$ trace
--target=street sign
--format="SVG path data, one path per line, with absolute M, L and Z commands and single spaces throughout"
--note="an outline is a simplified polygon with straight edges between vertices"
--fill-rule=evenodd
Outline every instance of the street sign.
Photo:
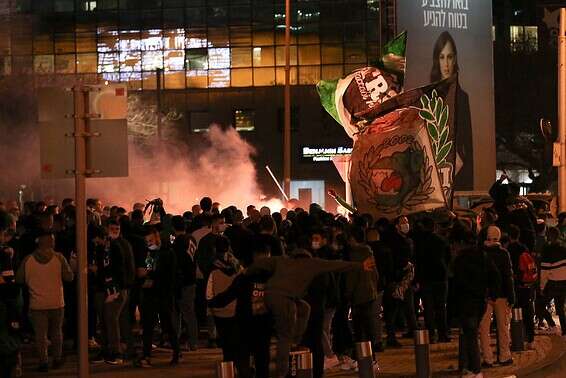
M 128 163 L 127 112 L 127 91 L 125 86 L 117 85 L 85 86 L 89 90 L 88 97 L 87 131 L 88 135 L 86 144 L 87 162 L 87 177 L 128 177 Z M 73 91 L 63 88 L 41 88 L 38 94 L 38 118 L 40 130 L 40 170 L 42 179 L 61 179 L 74 177 L 75 142 L 73 137 L 74 133 L 74 112 Z

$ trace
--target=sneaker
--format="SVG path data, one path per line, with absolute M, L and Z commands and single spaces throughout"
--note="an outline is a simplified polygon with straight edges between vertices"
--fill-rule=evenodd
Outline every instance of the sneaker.
M 343 356 L 342 359 L 340 366 L 340 369 L 344 371 L 353 370 L 355 370 L 357 367 L 358 366 L 357 361 L 356 361 L 352 359 L 348 356 Z
M 150 359 L 147 357 L 145 357 L 138 360 L 137 366 L 141 367 L 142 368 L 151 368 L 152 366 Z
M 513 360 L 511 357 L 510 359 L 498 363 L 502 366 L 508 366 L 512 365 L 514 361 Z
M 48 363 L 42 363 L 38 366 L 37 371 L 43 373 L 47 373 L 49 369 L 48 368 Z
M 52 369 L 56 370 L 61 368 L 64 364 L 64 360 L 61 358 L 57 359 L 54 359 L 52 365 Z
M 340 362 L 336 355 L 333 355 L 333 356 L 329 358 L 325 358 L 324 363 L 324 370 L 332 369 L 338 367 L 336 366 L 340 365 Z
M 116 355 L 112 355 L 106 358 L 105 358 L 104 362 L 110 365 L 121 365 L 125 362 L 120 358 L 119 359 Z
M 101 363 L 105 361 L 105 357 L 103 353 L 98 353 L 96 356 L 90 359 L 90 362 L 95 364 L 97 363 Z
M 100 346 L 93 337 L 88 340 L 88 348 L 91 349 L 96 349 L 100 348 Z

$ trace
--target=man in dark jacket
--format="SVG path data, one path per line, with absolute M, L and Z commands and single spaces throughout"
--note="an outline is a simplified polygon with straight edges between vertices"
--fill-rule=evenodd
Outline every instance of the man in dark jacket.
M 535 335 L 534 320 L 535 282 L 523 282 L 522 277 L 522 272 L 520 268 L 520 261 L 522 253 L 531 253 L 525 245 L 520 242 L 520 230 L 516 225 L 511 225 L 508 231 L 509 241 L 508 249 L 510 256 L 514 274 L 515 291 L 517 298 L 517 307 L 522 308 L 523 322 L 525 327 L 526 337 L 528 343 L 528 348 L 532 350 Z
M 515 297 L 513 273 L 511 261 L 508 251 L 503 248 L 500 243 L 501 236 L 501 232 L 499 228 L 495 226 L 490 226 L 487 231 L 487 238 L 484 248 L 487 256 L 494 264 L 497 268 L 501 284 L 501 289 L 492 296 L 496 301 L 489 301 L 484 315 L 480 324 L 480 339 L 485 367 L 491 367 L 495 361 L 493 355 L 490 343 L 490 331 L 491 319 L 494 312 L 496 317 L 499 343 L 500 348 L 499 361 L 501 365 L 509 365 L 513 363 L 510 350 L 510 331 L 509 327 L 511 309 L 515 302 Z
M 424 314 L 426 326 L 429 331 L 429 335 L 433 341 L 436 340 L 436 330 L 438 330 L 438 342 L 450 342 L 448 331 L 446 310 L 448 286 L 448 267 L 450 260 L 450 250 L 447 242 L 435 233 L 435 224 L 432 218 L 426 217 L 421 222 L 423 229 L 415 238 L 415 280 L 420 289 L 424 308 Z
M 478 342 L 478 329 L 486 308 L 488 298 L 495 300 L 495 294 L 500 291 L 499 275 L 493 261 L 486 256 L 485 252 L 476 247 L 476 243 L 472 232 L 465 227 L 455 227 L 450 236 L 452 248 L 457 255 L 453 263 L 455 289 L 458 294 L 455 305 L 461 328 L 460 355 L 461 369 L 476 375 L 480 374 L 481 368 L 481 360 Z
M 178 325 L 176 320 L 175 305 L 176 281 L 176 256 L 172 251 L 166 248 L 167 243 L 162 243 L 159 231 L 154 227 L 147 227 L 145 234 L 145 239 L 148 251 L 146 259 L 146 267 L 141 273 L 138 269 L 138 275 L 143 278 L 141 299 L 143 334 L 143 356 L 139 361 L 140 367 L 151 367 L 150 359 L 152 346 L 152 337 L 158 315 L 164 332 L 168 333 L 173 352 L 171 364 L 175 366 L 178 362 L 179 354 Z
M 184 219 L 180 216 L 173 216 L 172 223 L 175 238 L 172 248 L 177 260 L 178 295 L 179 297 L 178 303 L 182 322 L 185 326 L 188 337 L 188 344 L 189 350 L 193 351 L 197 349 L 198 337 L 198 328 L 195 308 L 196 290 L 196 266 L 195 262 L 196 242 L 193 237 L 186 232 Z

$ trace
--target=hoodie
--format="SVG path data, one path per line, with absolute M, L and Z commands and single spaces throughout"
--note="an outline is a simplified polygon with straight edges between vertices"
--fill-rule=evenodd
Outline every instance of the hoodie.
M 483 247 L 487 256 L 493 263 L 496 267 L 499 273 L 501 285 L 500 290 L 494 293 L 494 298 L 506 298 L 510 306 L 513 306 L 515 302 L 514 277 L 510 255 L 506 249 L 502 248 L 500 244 L 497 243 L 492 245 Z
M 16 274 L 16 282 L 28 285 L 30 296 L 30 310 L 47 310 L 64 308 L 63 285 L 63 281 L 72 281 L 73 274 L 67 261 L 63 255 L 50 249 L 46 250 L 41 250 L 37 249 L 32 255 L 28 255 L 23 261 Z

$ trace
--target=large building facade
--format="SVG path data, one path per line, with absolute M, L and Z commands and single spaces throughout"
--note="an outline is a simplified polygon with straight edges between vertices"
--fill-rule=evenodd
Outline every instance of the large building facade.
M 274 187 L 260 167 L 269 164 L 280 178 L 282 173 L 283 88 L 285 73 L 285 0 L 0 0 L 0 76 L 23 79 L 36 87 L 55 84 L 119 82 L 128 85 L 132 113 L 139 109 L 151 109 L 164 116 L 162 138 L 171 141 L 185 140 L 195 144 L 212 123 L 235 127 L 257 150 L 255 158 L 260 180 L 267 192 L 275 193 Z M 296 197 L 300 188 L 310 188 L 313 201 L 324 202 L 327 188 L 342 188 L 341 180 L 332 163 L 302 156 L 303 148 L 351 147 L 351 141 L 320 105 L 315 85 L 320 79 L 336 79 L 379 58 L 380 41 L 390 37 L 394 18 L 388 0 L 293 0 L 291 15 L 292 155 L 293 192 Z M 157 135 L 157 131 L 136 124 L 137 114 L 130 114 L 131 133 L 147 136 Z M 145 118 L 150 123 L 158 116 Z

